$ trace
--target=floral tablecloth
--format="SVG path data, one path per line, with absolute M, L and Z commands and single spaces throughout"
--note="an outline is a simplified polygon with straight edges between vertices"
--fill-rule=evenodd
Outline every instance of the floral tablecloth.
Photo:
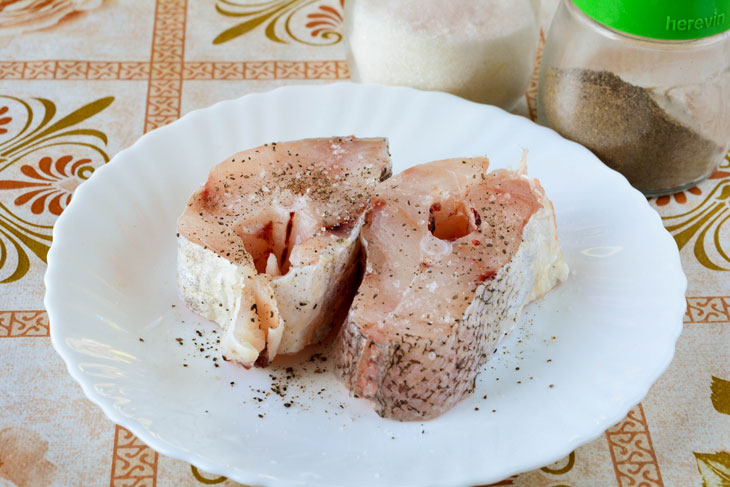
M 50 345 L 48 319 L 43 307 L 43 276 L 54 222 L 71 200 L 75 189 L 116 153 L 148 131 L 174 121 L 184 113 L 219 101 L 291 83 L 324 83 L 349 78 L 341 37 L 343 0 L 0 0 L 0 486 L 185 486 L 238 484 L 154 452 L 124 428 L 111 423 L 85 398 Z M 641 404 L 602 436 L 554 464 L 496 484 L 522 486 L 730 486 L 730 238 L 730 155 L 716 174 L 700 186 L 674 196 L 651 200 L 678 244 L 689 283 L 685 324 L 672 364 Z M 534 81 L 516 112 L 535 118 Z M 543 0 L 542 21 L 545 32 L 557 1 Z

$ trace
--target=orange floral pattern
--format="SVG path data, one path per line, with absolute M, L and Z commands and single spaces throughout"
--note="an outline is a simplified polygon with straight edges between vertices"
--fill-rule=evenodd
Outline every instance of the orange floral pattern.
M 95 170 L 92 161 L 98 165 L 109 161 L 105 148 L 108 140 L 104 132 L 86 125 L 88 120 L 107 108 L 115 99 L 111 96 L 100 98 L 64 114 L 58 112 L 56 104 L 51 100 L 41 97 L 23 98 L 0 94 L 3 104 L 9 108 L 0 113 L 0 120 L 9 119 L 2 127 L 8 131 L 0 142 L 0 193 L 3 197 L 0 203 L 0 285 L 17 281 L 27 274 L 31 267 L 33 255 L 45 263 L 52 239 L 53 217 L 60 215 L 69 203 L 75 188 Z M 33 217 L 28 218 L 15 210 L 26 205 Z
M 698 195 L 703 195 L 702 190 L 697 186 L 688 189 L 674 194 L 657 197 L 655 203 L 658 206 L 666 206 L 673 200 L 679 204 L 685 204 L 688 200 L 687 194 Z M 717 171 L 708 179 L 721 179 L 730 176 L 730 172 L 724 171 Z M 650 202 L 653 198 L 649 198 Z
M 220 33 L 213 41 L 214 45 L 222 44 L 254 31 L 258 30 L 262 27 L 267 38 L 274 42 L 286 44 L 292 41 L 311 46 L 325 46 L 337 44 L 342 40 L 342 34 L 343 14 L 340 10 L 344 8 L 344 0 L 338 0 L 335 7 L 328 5 L 318 5 L 315 11 L 299 17 L 299 13 L 319 2 L 319 0 L 269 0 L 254 3 L 244 0 L 218 0 L 216 7 L 217 12 L 227 17 L 237 18 L 242 21 Z M 304 26 L 315 40 L 311 41 L 303 36 L 304 32 L 297 32 L 305 21 Z
M 306 24 L 307 28 L 311 29 L 311 36 L 316 37 L 321 36 L 325 38 L 339 32 L 343 23 L 343 14 L 333 7 L 326 5 L 320 5 L 317 12 L 308 14 L 307 18 L 312 20 Z M 344 0 L 339 0 L 340 9 L 344 9 Z
M 684 191 L 682 191 L 672 195 L 668 195 L 657 197 L 655 202 L 657 206 L 665 206 L 669 204 L 672 200 L 679 204 L 684 204 L 688 201 L 687 193 L 695 195 L 701 195 L 702 193 L 701 189 L 696 186 Z
M 662 215 L 665 227 L 673 236 L 680 251 L 686 246 L 691 247 L 698 262 L 708 269 L 719 271 L 726 271 L 730 270 L 727 266 L 730 260 L 727 249 L 727 243 L 723 235 L 727 228 L 727 224 L 730 219 L 730 171 L 730 154 L 728 154 L 717 172 L 702 186 L 706 188 L 707 195 L 688 211 L 672 215 Z M 686 200 L 686 194 L 680 193 L 674 196 L 675 200 L 681 204 Z M 697 194 L 696 191 L 687 190 L 691 194 Z M 671 200 L 667 199 L 661 202 L 666 204 Z
M 102 0 L 0 0 L 0 34 L 8 36 L 17 35 L 27 32 L 50 28 L 69 15 L 75 12 L 93 10 L 101 5 Z
M 8 106 L 4 106 L 0 108 L 0 134 L 4 134 L 8 132 L 8 129 L 2 126 L 9 124 L 12 120 L 12 116 L 6 115 L 9 110 Z
M 30 207 L 33 214 L 41 214 L 46 208 L 54 215 L 59 216 L 71 200 L 72 194 L 78 185 L 89 177 L 94 170 L 90 159 L 83 158 L 73 161 L 73 156 L 65 155 L 54 161 L 49 157 L 42 157 L 38 164 L 38 170 L 30 165 L 21 165 L 21 171 L 29 180 L 22 181 L 16 180 L 0 180 L 0 190 L 26 190 L 13 201 L 16 206 L 22 206 L 30 203 Z

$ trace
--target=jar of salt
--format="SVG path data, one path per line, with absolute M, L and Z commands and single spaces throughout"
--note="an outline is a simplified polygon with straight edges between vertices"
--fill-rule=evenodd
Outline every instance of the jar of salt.
M 445 0 L 346 0 L 345 5 L 345 34 L 349 48 L 348 60 L 353 80 L 360 82 L 412 86 L 419 89 L 445 91 L 476 102 L 492 104 L 508 109 L 512 107 L 525 92 L 533 71 L 539 32 L 538 16 L 539 0 L 460 0 L 456 2 Z
M 668 194 L 691 187 L 711 175 L 730 148 L 730 0 L 615 0 L 598 2 L 594 0 L 563 0 L 553 20 L 543 53 L 538 89 L 538 120 L 565 136 L 591 149 L 604 163 L 624 174 L 632 185 L 647 195 Z

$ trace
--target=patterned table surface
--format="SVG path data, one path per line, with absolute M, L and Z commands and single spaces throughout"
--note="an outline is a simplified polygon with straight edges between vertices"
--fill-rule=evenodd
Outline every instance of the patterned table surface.
M 0 487 L 71 486 L 82 485 L 139 486 L 238 485 L 228 480 L 155 453 L 124 428 L 113 424 L 83 396 L 50 344 L 47 314 L 43 309 L 43 275 L 54 222 L 69 202 L 76 187 L 119 150 L 130 145 L 144 133 L 173 121 L 184 113 L 222 100 L 291 83 L 322 83 L 349 78 L 341 37 L 343 0 L 0 0 Z M 641 403 L 605 434 L 552 465 L 502 481 L 496 485 L 539 486 L 730 486 L 730 228 L 730 155 L 712 179 L 684 193 L 652 200 L 679 246 L 689 285 L 684 330 L 679 340 L 674 361 Z M 535 118 L 535 80 L 516 112 Z M 546 31 L 557 1 L 543 0 L 542 25 Z

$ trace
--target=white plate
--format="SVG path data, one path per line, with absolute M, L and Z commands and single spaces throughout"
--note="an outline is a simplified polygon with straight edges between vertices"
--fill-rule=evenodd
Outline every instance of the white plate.
M 322 86 L 292 86 L 217 104 L 146 135 L 83 183 L 56 225 L 45 278 L 53 344 L 84 391 L 115 422 L 124 426 L 157 451 L 244 483 L 271 486 L 463 486 L 489 482 L 555 461 L 616 423 L 641 399 L 669 363 L 683 322 L 685 281 L 676 246 L 657 215 L 623 177 L 601 164 L 588 150 L 520 117 L 444 94 L 377 86 L 339 84 Z M 213 327 L 186 310 L 177 296 L 175 281 L 175 227 L 189 195 L 204 181 L 210 168 L 231 154 L 266 142 L 347 134 L 389 137 L 395 173 L 415 164 L 448 157 L 488 155 L 494 168 L 516 165 L 526 147 L 530 175 L 540 179 L 556 208 L 561 245 L 572 271 L 569 280 L 526 311 L 523 322 L 530 331 L 514 334 L 479 376 L 475 394 L 438 419 L 424 423 L 399 423 L 379 418 L 363 400 L 351 398 L 330 374 L 314 374 L 315 363 L 288 384 L 295 403 L 288 409 L 275 393 L 259 403 L 252 388 L 270 391 L 269 370 L 246 370 L 227 363 L 217 367 L 191 344 L 201 322 L 205 337 L 214 338 Z

